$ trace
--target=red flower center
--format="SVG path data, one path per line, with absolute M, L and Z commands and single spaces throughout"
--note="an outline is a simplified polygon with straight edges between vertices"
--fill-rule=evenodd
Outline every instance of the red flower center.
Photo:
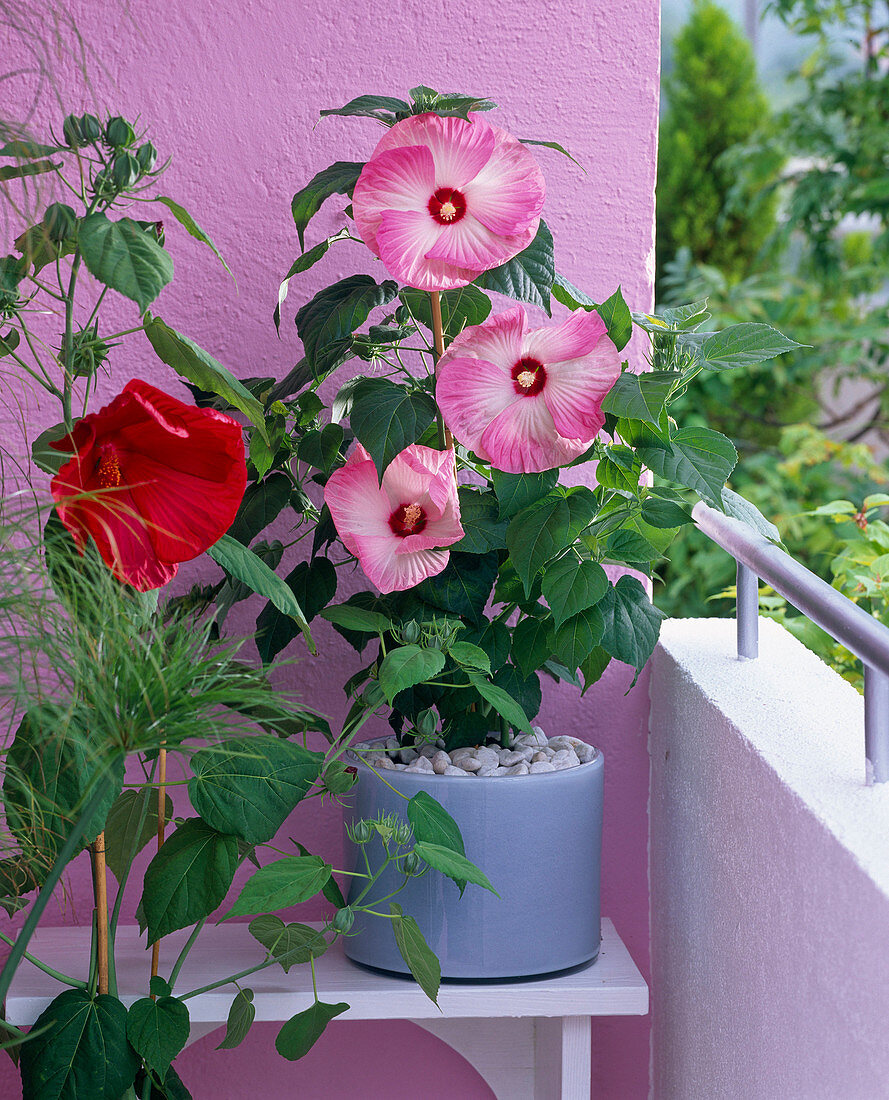
M 389 526 L 393 533 L 401 537 L 420 533 L 426 527 L 427 521 L 425 512 L 420 505 L 413 503 L 401 506 L 393 511 L 389 518 Z
M 95 475 L 100 488 L 111 488 L 119 486 L 122 482 L 122 476 L 117 454 L 113 448 L 109 447 L 103 451 L 95 469 Z
M 523 357 L 513 366 L 511 374 L 516 392 L 524 396 L 532 396 L 538 394 L 544 387 L 547 375 L 545 367 L 539 360 L 529 357 Z
M 455 224 L 465 215 L 467 205 L 464 195 L 458 190 L 447 187 L 443 187 L 436 190 L 429 200 L 428 210 L 434 220 L 440 224 L 448 225 Z

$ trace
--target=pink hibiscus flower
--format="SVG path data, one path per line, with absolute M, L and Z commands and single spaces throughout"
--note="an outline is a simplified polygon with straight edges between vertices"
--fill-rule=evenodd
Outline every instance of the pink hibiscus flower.
M 510 134 L 480 119 L 443 118 L 430 113 L 410 117 L 394 125 L 380 141 L 358 179 L 353 195 L 354 219 L 363 240 L 396 279 L 428 292 L 467 285 L 482 272 L 500 266 L 528 246 L 537 232 L 546 189 L 541 171 L 527 149 Z
M 563 323 L 528 332 L 525 311 L 518 306 L 465 330 L 453 341 L 437 365 L 436 398 L 447 425 L 456 439 L 499 470 L 512 473 L 538 472 L 566 464 L 583 453 L 604 425 L 601 403 L 621 373 L 619 354 L 597 312 L 576 311 Z
M 380 485 L 375 465 L 364 448 L 358 444 L 345 465 L 331 474 L 325 489 L 325 499 L 342 542 L 356 556 L 369 579 L 384 593 L 409 589 L 426 578 L 440 573 L 448 563 L 449 551 L 436 548 L 448 546 L 463 538 L 456 487 L 454 450 L 440 451 L 412 444 L 394 458 L 385 471 Z

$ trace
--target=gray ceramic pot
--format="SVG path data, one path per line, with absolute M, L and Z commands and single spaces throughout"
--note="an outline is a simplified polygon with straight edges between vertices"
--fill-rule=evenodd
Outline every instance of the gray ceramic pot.
M 603 804 L 603 758 L 600 752 L 592 762 L 559 772 L 517 777 L 465 778 L 386 770 L 384 784 L 370 768 L 355 759 L 360 778 L 347 797 L 346 822 L 395 812 L 405 819 L 405 800 L 423 789 L 442 804 L 461 828 L 467 857 L 483 870 L 501 897 L 469 884 L 461 900 L 456 884 L 430 867 L 423 876 L 411 879 L 395 900 L 414 918 L 441 963 L 443 977 L 477 979 L 526 977 L 565 969 L 596 959 L 600 941 L 600 877 Z M 344 950 L 355 962 L 398 973 L 409 973 L 398 951 L 389 920 L 358 915 Z M 388 869 L 375 888 L 375 897 L 383 897 L 395 890 L 402 878 Z M 358 852 L 346 837 L 347 869 L 357 869 Z M 371 859 L 382 859 L 382 844 L 377 838 L 366 846 Z

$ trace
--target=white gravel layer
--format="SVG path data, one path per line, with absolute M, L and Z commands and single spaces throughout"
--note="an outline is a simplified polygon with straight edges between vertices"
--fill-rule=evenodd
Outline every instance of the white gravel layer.
M 532 727 L 534 733 L 517 735 L 507 749 L 495 743 L 477 747 L 459 747 L 448 753 L 440 742 L 424 745 L 417 749 L 400 747 L 396 739 L 391 738 L 368 745 L 366 754 L 362 754 L 368 765 L 374 769 L 416 772 L 468 778 L 498 776 L 508 777 L 556 772 L 576 767 L 594 760 L 598 754 L 598 749 L 575 737 L 559 736 L 548 738 L 540 727 Z

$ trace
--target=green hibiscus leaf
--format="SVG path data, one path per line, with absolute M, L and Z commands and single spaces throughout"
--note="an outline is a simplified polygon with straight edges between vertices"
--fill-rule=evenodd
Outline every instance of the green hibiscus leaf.
M 144 848 L 151 838 L 157 835 L 159 795 L 157 787 L 145 787 L 138 789 L 123 790 L 109 810 L 104 829 L 106 862 L 108 867 L 120 883 L 128 870 L 132 857 Z M 164 797 L 164 819 L 167 823 L 173 818 L 174 806 L 168 794 Z
M 559 473 L 557 469 L 541 473 L 523 474 L 512 474 L 492 469 L 491 474 L 495 494 L 498 500 L 500 518 L 506 519 L 511 518 L 528 506 L 545 496 L 557 485 Z
M 479 325 L 489 316 L 492 306 L 489 297 L 472 284 L 456 289 L 440 292 L 439 299 L 441 308 L 443 332 L 446 342 L 453 340 L 465 327 Z M 399 293 L 399 297 L 414 319 L 431 331 L 433 327 L 430 296 L 427 292 L 411 288 L 403 288 Z
M 307 621 L 311 621 L 318 613 L 324 609 L 336 593 L 337 580 L 336 569 L 327 557 L 317 557 L 308 562 L 301 562 L 283 581 L 291 590 Z M 283 613 L 270 601 L 259 615 L 256 622 L 257 633 L 256 638 L 257 649 L 264 664 L 270 663 L 300 632 L 299 624 L 289 615 Z
M 435 418 L 436 408 L 434 400 L 427 394 L 409 390 L 386 379 L 370 378 L 361 381 L 353 388 L 350 424 L 355 435 L 371 456 L 376 466 L 380 479 L 389 463 L 404 449 L 418 440 Z
M 557 659 L 571 671 L 577 670 L 602 639 L 605 627 L 605 621 L 602 613 L 597 606 L 589 607 L 564 621 L 554 632 L 552 638 L 552 647 Z
M 293 966 L 308 963 L 311 959 L 319 957 L 325 953 L 329 945 L 322 932 L 318 929 L 302 923 L 285 923 L 275 914 L 263 914 L 250 921 L 249 928 L 251 935 L 271 954 L 286 973 Z
M 722 490 L 737 461 L 737 453 L 731 441 L 719 433 L 703 427 L 688 427 L 675 432 L 670 439 L 671 451 L 663 450 L 658 447 L 643 446 L 639 448 L 639 457 L 656 474 L 695 491 L 707 502 L 716 507 L 721 507 Z
M 193 238 L 206 245 L 216 256 L 229 275 L 234 279 L 234 275 L 221 253 L 207 233 L 198 225 L 186 209 L 167 196 L 157 196 L 154 201 L 160 202 L 168 208 L 176 219 Z
M 276 1049 L 281 1056 L 291 1061 L 295 1061 L 305 1056 L 322 1034 L 330 1021 L 348 1010 L 350 1006 L 343 1002 L 332 1004 L 316 1001 L 311 1007 L 291 1017 L 283 1026 L 279 1032 L 275 1042 Z
M 706 369 L 713 371 L 725 371 L 760 363 L 804 346 L 788 338 L 767 324 L 757 323 L 744 323 L 730 326 L 708 337 L 700 348 L 699 360 Z
M 293 218 L 297 229 L 301 250 L 305 250 L 304 232 L 310 221 L 327 198 L 335 194 L 340 194 L 350 196 L 364 166 L 364 163 L 346 162 L 338 162 L 316 174 L 308 184 L 294 195 L 291 206 Z
M 38 1017 L 30 1031 L 35 1036 L 20 1046 L 20 1066 L 24 1100 L 74 1100 L 83 1096 L 93 1100 L 118 1100 L 134 1082 L 140 1064 L 139 1059 L 127 1040 L 127 1010 L 117 998 L 106 994 L 93 997 L 87 990 L 68 989 L 55 998 Z
M 390 650 L 380 665 L 378 678 L 388 700 L 391 704 L 398 692 L 432 678 L 445 667 L 445 657 L 441 651 L 410 644 Z
M 489 492 L 480 492 L 467 486 L 460 486 L 458 490 L 460 509 L 460 519 L 464 532 L 464 538 L 454 545 L 453 549 L 468 553 L 481 554 L 505 547 L 506 520 L 499 517 L 500 506 L 495 495 Z
M 215 1049 L 234 1049 L 244 1040 L 255 1018 L 254 991 L 248 988 L 241 988 L 237 993 L 232 1002 L 227 1019 L 225 1036 L 222 1041 Z
M 678 380 L 678 375 L 671 371 L 657 372 L 653 371 L 638 375 L 625 370 L 602 402 L 602 410 L 615 416 L 648 423 L 658 430 L 667 400 Z
M 233 879 L 239 860 L 237 837 L 218 832 L 198 818 L 190 818 L 175 829 L 152 860 L 145 872 L 143 893 L 140 909 L 140 928 L 148 930 L 149 942 L 155 942 L 175 930 L 195 923 L 207 916 L 222 903 Z
M 417 596 L 428 603 L 449 613 L 468 617 L 477 623 L 481 622 L 485 606 L 490 596 L 498 572 L 498 555 L 494 552 L 482 555 L 451 552 L 447 566 L 442 572 L 423 581 L 416 589 Z
M 536 236 L 528 247 L 503 265 L 485 272 L 474 281 L 474 286 L 502 294 L 517 301 L 526 302 L 538 306 L 551 316 L 550 298 L 555 277 L 553 238 L 545 222 L 541 220 Z
M 96 279 L 135 302 L 143 314 L 173 277 L 173 261 L 169 254 L 157 241 L 153 232 L 147 232 L 137 222 L 125 217 L 113 222 L 103 213 L 92 213 L 80 221 L 78 233 L 78 243 L 86 267 Z
M 214 358 L 187 337 L 168 326 L 161 319 L 148 314 L 145 321 L 145 333 L 155 352 L 160 359 L 184 378 L 201 389 L 220 396 L 232 407 L 243 413 L 264 439 L 268 442 L 263 406 L 245 386 Z
M 399 288 L 391 279 L 378 284 L 368 275 L 353 275 L 321 290 L 297 312 L 295 321 L 299 336 L 303 343 L 306 359 L 316 378 L 321 379 L 351 355 L 351 336 L 366 320 L 372 310 L 393 300 Z
M 414 978 L 432 1002 L 437 1004 L 437 999 L 441 978 L 440 963 L 426 941 L 414 917 L 404 915 L 400 905 L 390 901 L 390 911 L 392 915 L 392 926 L 398 950 Z
M 331 875 L 332 867 L 317 856 L 289 856 L 274 861 L 254 873 L 246 883 L 234 904 L 222 919 L 227 920 L 235 916 L 255 914 L 288 907 L 305 901 L 321 891 Z
M 513 564 L 523 582 L 526 594 L 530 592 L 533 581 L 540 569 L 557 554 L 572 544 L 596 513 L 596 501 L 591 491 L 584 487 L 567 488 L 559 487 L 545 497 L 524 509 L 511 520 L 507 532 L 507 544 Z
M 177 998 L 168 995 L 155 998 L 142 998 L 134 1002 L 127 1013 L 126 1028 L 127 1038 L 133 1048 L 142 1058 L 148 1067 L 163 1079 L 170 1064 L 187 1043 L 190 1031 L 189 1013 L 185 1004 Z
M 588 559 L 580 559 L 574 552 L 569 552 L 550 564 L 545 571 L 542 583 L 542 593 L 551 610 L 555 626 L 559 627 L 564 620 L 596 604 L 604 595 L 608 587 L 608 578 L 600 564 Z
M 639 581 L 631 576 L 622 576 L 597 606 L 604 619 L 604 632 L 601 638 L 601 647 L 614 658 L 634 668 L 638 675 L 651 655 L 658 640 L 660 624 L 666 616 L 659 609 L 653 606 L 647 593 Z
M 525 676 L 529 676 L 542 667 L 552 654 L 551 637 L 553 622 L 549 617 L 542 619 L 527 617 L 520 620 L 514 628 L 512 638 L 512 659 Z
M 193 775 L 188 784 L 189 797 L 195 810 L 208 825 L 220 832 L 237 835 L 251 845 L 269 842 L 295 807 L 301 801 L 320 774 L 324 758 L 323 754 L 271 735 L 263 734 L 226 740 L 222 745 L 202 748 L 190 758 Z

